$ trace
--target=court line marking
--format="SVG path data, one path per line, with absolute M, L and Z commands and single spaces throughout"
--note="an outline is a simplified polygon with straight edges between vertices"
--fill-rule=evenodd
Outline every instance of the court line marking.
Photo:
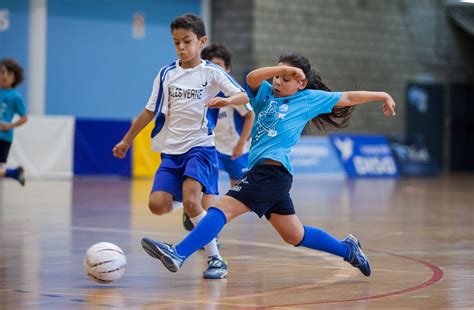
M 384 251 L 372 249 L 368 249 L 368 251 L 373 252 L 385 254 L 391 256 L 399 257 L 400 258 L 413 261 L 423 265 L 429 268 L 432 272 L 432 276 L 427 280 L 417 285 L 403 289 L 375 295 L 369 295 L 361 297 L 347 299 L 322 301 L 302 303 L 286 304 L 275 305 L 269 306 L 257 307 L 257 309 L 276 308 L 303 306 L 309 305 L 324 304 L 345 303 L 359 301 L 365 301 L 409 293 L 421 289 L 426 288 L 435 284 L 441 281 L 444 275 L 443 270 L 438 266 L 426 261 L 412 257 L 406 256 Z

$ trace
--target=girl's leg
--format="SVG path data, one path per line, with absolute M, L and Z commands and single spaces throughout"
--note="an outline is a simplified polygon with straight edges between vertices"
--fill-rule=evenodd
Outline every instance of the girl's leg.
M 343 241 L 338 240 L 326 232 L 320 229 L 308 226 L 303 226 L 296 215 L 287 215 L 271 214 L 270 222 L 282 237 L 285 241 L 296 246 L 301 246 L 333 254 L 341 257 L 353 266 L 357 268 L 366 276 L 370 276 L 371 272 L 370 262 L 362 251 L 360 244 L 357 238 L 352 235 L 347 236 Z
M 341 257 L 347 259 L 349 252 L 349 248 L 346 244 L 320 229 L 308 226 L 303 226 L 296 215 L 287 215 L 271 214 L 270 222 L 286 242 L 296 246 L 302 246 L 313 249 L 330 253 Z

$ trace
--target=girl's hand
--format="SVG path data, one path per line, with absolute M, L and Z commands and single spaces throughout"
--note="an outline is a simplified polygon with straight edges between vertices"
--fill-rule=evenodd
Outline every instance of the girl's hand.
M 219 108 L 227 106 L 231 104 L 231 103 L 229 98 L 215 97 L 209 101 L 208 102 L 206 105 L 210 108 Z
M 297 81 L 301 81 L 306 79 L 306 77 L 304 73 L 300 68 L 288 66 L 285 70 L 285 75 L 286 75 L 291 77 Z
M 387 94 L 387 98 L 384 101 L 383 108 L 383 112 L 385 116 L 394 116 L 396 115 L 395 111 L 395 107 L 396 105 L 393 99 L 390 95 Z
M 114 146 L 113 151 L 113 156 L 117 158 L 125 158 L 127 152 L 130 147 L 130 143 L 126 142 L 123 140 Z

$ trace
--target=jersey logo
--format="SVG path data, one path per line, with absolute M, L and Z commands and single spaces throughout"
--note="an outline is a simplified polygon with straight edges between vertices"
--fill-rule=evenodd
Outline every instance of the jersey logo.
M 231 191 L 240 192 L 240 189 L 241 191 L 243 185 L 245 184 L 249 184 L 248 179 L 247 181 L 247 176 L 244 177 L 238 181 L 236 185 L 230 189 Z
M 274 100 L 271 100 L 269 106 L 266 111 L 260 112 L 258 115 L 257 124 L 258 122 L 257 132 L 253 140 L 258 141 L 261 136 L 265 133 L 270 137 L 274 137 L 278 135 L 278 131 L 276 129 L 277 124 L 280 119 L 284 119 L 288 111 L 289 107 L 286 100 L 279 108 L 278 106 L 278 102 Z
M 202 87 L 203 87 L 207 86 L 208 82 L 206 80 L 203 84 L 202 82 Z

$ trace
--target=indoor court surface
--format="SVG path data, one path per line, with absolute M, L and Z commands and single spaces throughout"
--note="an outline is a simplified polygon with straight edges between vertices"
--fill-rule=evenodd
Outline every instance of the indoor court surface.
M 375 309 L 422 308 L 431 309 L 460 309 L 474 308 L 474 174 L 450 175 L 436 178 L 368 179 L 326 179 L 296 176 L 292 193 L 297 212 L 304 224 L 322 228 L 342 239 L 349 233 L 357 234 L 372 265 L 372 276 L 367 278 L 341 259 L 324 253 L 286 245 L 264 219 L 260 220 L 253 214 L 247 214 L 229 225 L 221 234 L 222 245 L 221 252 L 227 259 L 230 266 L 228 279 L 222 280 L 203 280 L 202 273 L 206 267 L 206 258 L 203 252 L 198 252 L 187 261 L 177 274 L 171 273 L 159 262 L 146 255 L 140 244 L 141 237 L 147 236 L 175 244 L 186 234 L 181 222 L 182 210 L 160 217 L 151 214 L 146 206 L 152 179 L 133 180 L 114 178 L 76 178 L 72 180 L 41 181 L 29 180 L 24 188 L 12 181 L 0 181 L 0 309 L 312 309 L 316 308 Z M 82 258 L 87 248 L 100 240 L 115 243 L 125 251 L 128 262 L 127 271 L 121 280 L 107 285 L 95 284 L 84 274 Z M 221 187 L 227 188 L 227 181 L 221 181 Z

